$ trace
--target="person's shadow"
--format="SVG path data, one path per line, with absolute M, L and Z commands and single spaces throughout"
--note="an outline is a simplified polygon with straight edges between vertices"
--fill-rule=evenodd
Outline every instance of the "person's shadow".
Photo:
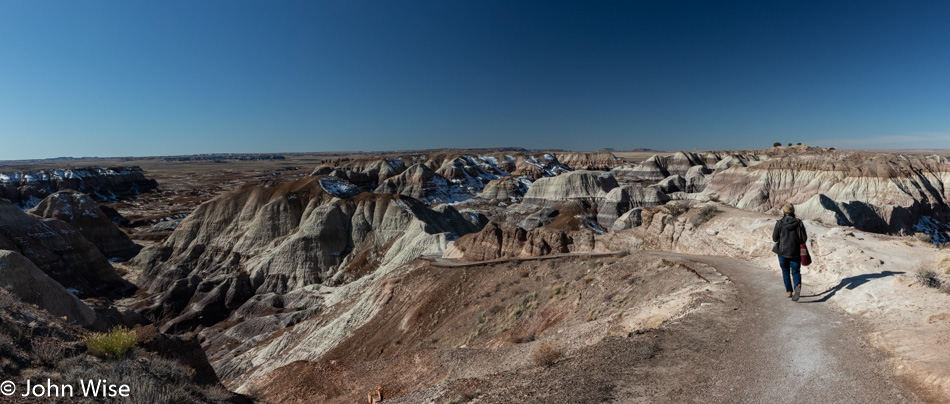
M 896 275 L 903 274 L 906 272 L 883 271 L 879 273 L 858 275 L 842 279 L 839 284 L 822 292 L 810 295 L 804 295 L 800 297 L 816 297 L 823 296 L 819 299 L 803 302 L 804 303 L 818 303 L 827 301 L 840 290 L 845 288 L 849 290 L 852 290 L 864 284 L 873 279 L 881 278 Z

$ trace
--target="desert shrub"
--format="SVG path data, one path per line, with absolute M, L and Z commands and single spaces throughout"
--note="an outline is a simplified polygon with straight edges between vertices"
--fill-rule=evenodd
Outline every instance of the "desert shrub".
M 788 146 L 792 146 L 792 143 L 788 143 Z
M 522 264 L 522 260 L 521 260 L 517 258 L 513 259 L 508 262 L 508 267 L 512 268 L 520 266 Z
M 667 204 L 666 207 L 668 212 L 672 217 L 676 217 L 686 212 L 688 209 L 684 206 L 680 204 Z
M 537 346 L 532 353 L 532 359 L 537 366 L 545 366 L 545 367 L 553 365 L 561 356 L 563 352 L 563 348 L 557 343 L 550 341 L 544 341 Z
M 699 211 L 695 218 L 693 223 L 696 228 L 703 224 L 707 222 L 717 215 L 719 211 L 716 207 L 712 206 L 703 206 Z
M 107 333 L 95 333 L 84 339 L 83 341 L 90 353 L 98 357 L 105 359 L 117 359 L 125 356 L 135 345 L 135 332 L 124 327 L 116 327 Z
M 162 381 L 180 383 L 186 383 L 192 376 L 194 371 L 188 368 L 176 361 L 156 356 L 149 359 L 146 363 L 146 371 Z
M 950 256 L 944 255 L 937 262 L 936 266 L 938 271 L 942 272 L 944 274 L 950 274 Z
M 91 371 L 95 366 L 93 362 L 91 362 L 88 355 L 83 354 L 63 359 L 56 364 L 56 368 L 62 376 L 62 380 L 67 381 L 76 381 L 88 377 Z
M 34 356 L 40 364 L 47 365 L 51 365 L 56 363 L 62 359 L 64 354 L 65 350 L 62 344 L 50 339 L 43 338 L 32 341 L 32 351 Z
M 16 347 L 15 343 L 11 337 L 5 334 L 0 334 L 0 357 L 9 356 L 13 354 Z
M 782 143 L 780 142 L 775 142 L 774 144 L 773 142 L 773 147 L 778 147 L 782 146 Z
M 919 241 L 926 243 L 932 243 L 932 239 L 930 235 L 926 233 L 916 233 L 915 236 Z
M 803 144 L 800 142 L 798 142 L 797 145 L 800 146 Z
M 927 287 L 938 289 L 941 287 L 941 283 L 936 272 L 931 270 L 924 270 L 917 273 L 916 278 L 918 282 Z
M 651 266 L 655 269 L 667 268 L 676 265 L 676 263 L 670 260 L 663 258 L 658 260 Z
M 516 344 L 519 344 L 531 342 L 535 341 L 536 337 L 534 333 L 530 333 L 530 334 L 523 336 L 517 335 L 513 335 L 512 338 L 512 342 Z
M 562 284 L 554 285 L 550 290 L 548 298 L 551 300 L 559 300 L 567 295 L 567 284 L 566 282 Z
M 834 147 L 832 147 L 827 150 L 831 151 L 836 151 L 836 148 Z

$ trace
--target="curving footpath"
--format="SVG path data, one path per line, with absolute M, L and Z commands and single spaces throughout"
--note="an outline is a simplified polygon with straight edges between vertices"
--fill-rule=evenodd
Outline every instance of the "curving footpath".
M 854 319 L 830 303 L 817 302 L 818 297 L 809 296 L 807 277 L 803 281 L 804 287 L 800 301 L 796 303 L 786 297 L 778 267 L 765 269 L 732 258 L 680 255 L 684 259 L 700 262 L 714 267 L 736 285 L 741 300 L 739 324 L 724 349 L 722 357 L 715 369 L 708 369 L 711 380 L 705 391 L 694 392 L 709 402 L 734 403 L 882 403 L 924 402 L 920 396 L 899 382 L 889 369 L 885 358 L 864 342 L 865 331 L 859 320 Z

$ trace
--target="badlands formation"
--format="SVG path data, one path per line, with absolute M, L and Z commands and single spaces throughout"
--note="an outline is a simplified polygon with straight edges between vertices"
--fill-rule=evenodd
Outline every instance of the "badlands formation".
M 184 390 L 191 401 L 217 401 L 200 386 L 226 386 L 225 400 L 259 399 L 269 402 L 354 402 L 378 391 L 386 402 L 612 402 L 750 401 L 769 396 L 753 383 L 719 397 L 726 376 L 745 359 L 730 356 L 745 337 L 739 327 L 757 317 L 755 300 L 769 306 L 792 305 L 780 291 L 770 300 L 747 286 L 760 277 L 780 286 L 770 234 L 780 206 L 792 202 L 807 226 L 814 263 L 803 271 L 805 288 L 801 309 L 824 314 L 828 322 L 854 324 L 840 335 L 873 363 L 872 375 L 888 390 L 870 401 L 941 402 L 950 398 L 950 350 L 944 349 L 950 318 L 950 255 L 942 248 L 949 239 L 950 166 L 945 157 L 836 151 L 799 146 L 747 151 L 658 154 L 630 162 L 606 152 L 448 151 L 339 156 L 258 176 L 260 180 L 205 196 L 197 189 L 159 190 L 158 184 L 181 184 L 158 166 L 156 179 L 147 179 L 143 170 L 85 170 L 105 178 L 81 177 L 72 170 L 14 172 L 0 176 L 4 199 L 0 199 L 0 281 L 9 313 L 28 303 L 68 321 L 59 326 L 76 341 L 76 324 L 94 331 L 125 324 L 152 338 L 142 343 L 157 354 L 171 357 L 168 346 L 189 347 L 175 359 L 196 370 Z M 765 371 L 753 368 L 738 373 L 747 379 Z M 23 347 L 22 362 L 36 354 Z M 813 375 L 798 368 L 797 378 Z

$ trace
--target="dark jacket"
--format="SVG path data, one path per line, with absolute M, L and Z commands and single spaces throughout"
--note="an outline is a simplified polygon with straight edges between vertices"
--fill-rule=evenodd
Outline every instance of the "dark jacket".
M 776 243 L 772 251 L 786 258 L 800 258 L 801 254 L 800 245 L 804 243 L 807 239 L 807 235 L 803 223 L 797 218 L 790 216 L 786 216 L 776 222 L 773 232 L 773 239 Z M 801 227 L 801 232 L 805 239 L 800 238 L 798 232 Z

